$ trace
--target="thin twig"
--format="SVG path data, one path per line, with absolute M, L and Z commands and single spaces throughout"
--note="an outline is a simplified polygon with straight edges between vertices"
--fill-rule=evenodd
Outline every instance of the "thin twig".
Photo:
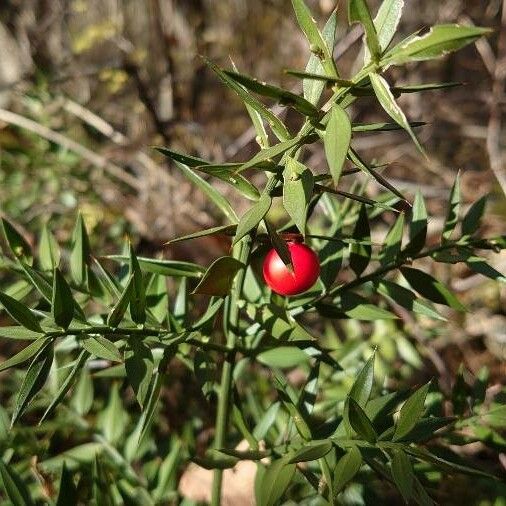
M 119 166 L 111 162 L 105 157 L 95 153 L 81 144 L 30 119 L 13 112 L 4 109 L 0 109 L 0 120 L 23 129 L 28 130 L 38 135 L 75 153 L 98 168 L 103 169 L 115 178 L 121 181 L 136 190 L 139 190 L 139 183 L 136 177 L 129 174 Z

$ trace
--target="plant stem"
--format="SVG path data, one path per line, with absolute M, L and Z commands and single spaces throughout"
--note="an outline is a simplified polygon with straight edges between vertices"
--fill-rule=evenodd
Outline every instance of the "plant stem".
M 236 276 L 235 282 L 230 295 L 226 301 L 224 323 L 224 327 L 226 338 L 226 345 L 231 351 L 225 357 L 225 361 L 223 365 L 216 418 L 216 431 L 214 445 L 215 449 L 220 449 L 224 447 L 229 416 L 233 369 L 235 357 L 235 351 L 233 351 L 237 340 L 237 327 L 239 319 L 239 307 L 238 302 L 241 296 L 245 277 L 246 267 L 243 267 Z M 253 240 L 253 235 L 249 234 L 242 239 L 234 250 L 233 256 L 237 258 L 246 266 L 248 262 Z M 219 506 L 221 502 L 221 494 L 223 471 L 222 469 L 215 469 L 212 487 L 212 491 L 211 506 Z

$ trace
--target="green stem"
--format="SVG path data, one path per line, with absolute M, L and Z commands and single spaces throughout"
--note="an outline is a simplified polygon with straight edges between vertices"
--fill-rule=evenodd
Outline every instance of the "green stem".
M 234 346 L 235 348 L 237 337 L 237 327 L 239 320 L 239 307 L 238 303 L 241 296 L 246 272 L 246 266 L 239 271 L 230 295 L 226 301 L 224 323 L 224 327 L 226 338 L 226 346 L 230 351 L 225 357 L 225 361 L 223 365 L 216 418 L 216 430 L 214 446 L 217 450 L 224 447 L 229 416 L 233 369 L 235 357 Z M 233 252 L 233 256 L 239 259 L 243 264 L 247 265 L 253 241 L 253 233 L 242 239 Z M 223 471 L 222 469 L 215 469 L 212 490 L 211 506 L 219 506 L 221 502 L 221 494 Z

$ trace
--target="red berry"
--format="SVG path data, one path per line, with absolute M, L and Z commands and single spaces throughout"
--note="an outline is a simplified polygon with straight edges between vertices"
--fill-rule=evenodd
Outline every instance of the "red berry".
M 265 281 L 270 288 L 275 292 L 281 295 L 295 295 L 304 292 L 313 286 L 318 278 L 320 271 L 319 259 L 315 252 L 310 248 L 303 244 L 295 242 L 288 242 L 287 245 L 292 259 L 293 271 L 288 268 L 279 256 L 275 249 L 270 250 L 266 256 L 263 265 L 263 273 Z

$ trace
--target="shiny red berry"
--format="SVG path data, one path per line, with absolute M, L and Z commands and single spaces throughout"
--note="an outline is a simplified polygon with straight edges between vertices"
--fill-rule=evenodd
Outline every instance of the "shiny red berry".
M 296 242 L 288 242 L 287 245 L 292 259 L 293 271 L 288 268 L 279 256 L 275 249 L 270 250 L 266 256 L 263 265 L 263 273 L 266 284 L 275 292 L 281 295 L 295 295 L 306 291 L 314 285 L 318 278 L 320 271 L 320 266 L 318 257 L 314 251 L 306 245 Z

